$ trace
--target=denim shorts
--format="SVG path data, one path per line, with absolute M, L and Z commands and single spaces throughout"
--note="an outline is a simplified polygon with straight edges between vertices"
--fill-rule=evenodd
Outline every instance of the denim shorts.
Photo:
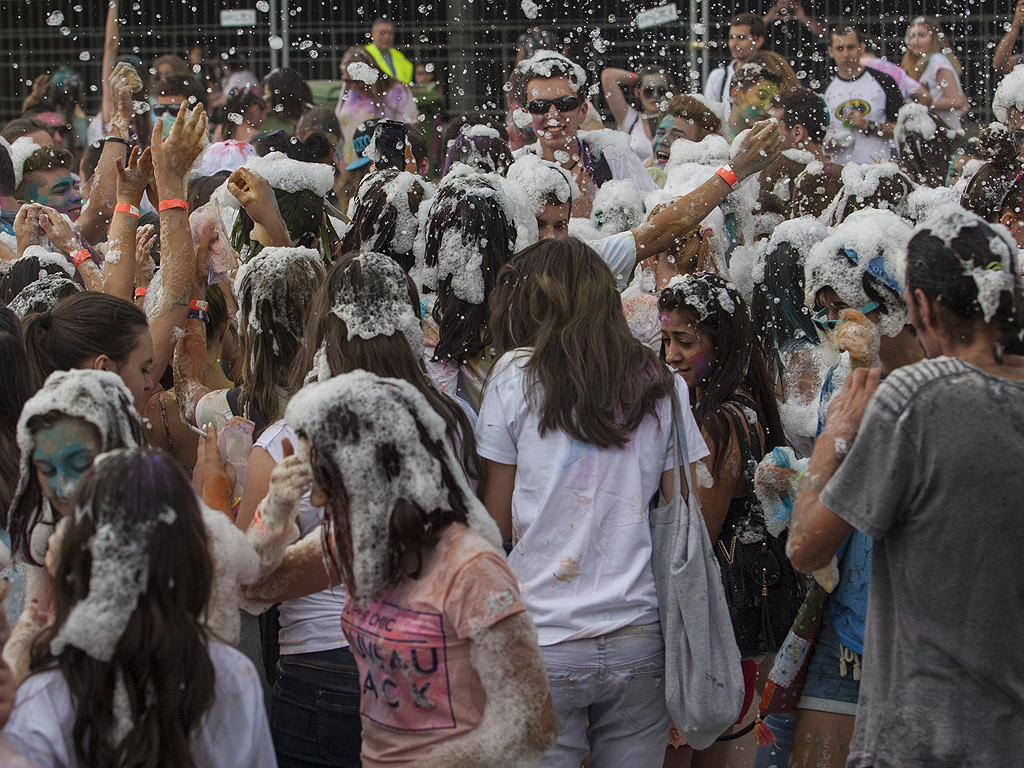
M 848 658 L 844 665 L 843 652 L 839 637 L 832 624 L 829 605 L 826 604 L 819 632 L 814 647 L 801 697 L 798 703 L 798 709 L 804 709 L 850 715 L 856 715 L 860 683 L 859 679 L 855 679 L 855 667 L 859 671 L 860 661 L 859 657 L 854 660 L 850 651 L 845 652 Z

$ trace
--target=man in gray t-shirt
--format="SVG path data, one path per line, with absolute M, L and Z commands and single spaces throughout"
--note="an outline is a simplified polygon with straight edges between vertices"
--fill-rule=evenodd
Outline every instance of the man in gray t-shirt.
M 1024 757 L 1024 582 L 1020 569 L 1024 559 L 1024 475 L 1019 468 L 1024 449 L 1024 383 L 993 375 L 957 358 L 937 358 L 896 370 L 879 386 L 865 411 L 851 448 L 841 436 L 843 425 L 819 438 L 834 446 L 833 475 L 821 463 L 808 469 L 810 492 L 832 516 L 794 517 L 790 554 L 797 568 L 815 567 L 822 555 L 816 542 L 844 536 L 853 526 L 874 538 L 874 544 L 863 673 L 856 726 L 848 763 L 849 768 L 952 768 L 1020 765 Z M 877 380 L 858 372 L 845 385 L 867 393 Z M 828 418 L 856 422 L 856 410 L 839 410 Z

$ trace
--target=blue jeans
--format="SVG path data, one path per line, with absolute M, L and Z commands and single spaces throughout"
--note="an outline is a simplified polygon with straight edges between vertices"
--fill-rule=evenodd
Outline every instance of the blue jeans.
M 542 757 L 541 768 L 578 768 L 589 751 L 591 768 L 660 768 L 664 760 L 670 720 L 665 702 L 664 677 L 664 645 L 659 624 L 628 627 L 597 638 L 568 641 L 540 648 L 545 660 L 558 726 L 558 743 Z
M 306 765 L 327 768 L 360 768 L 361 726 L 359 714 L 360 694 L 359 675 L 355 660 L 348 648 L 312 653 L 279 656 L 271 706 L 270 726 L 279 768 L 301 768 Z

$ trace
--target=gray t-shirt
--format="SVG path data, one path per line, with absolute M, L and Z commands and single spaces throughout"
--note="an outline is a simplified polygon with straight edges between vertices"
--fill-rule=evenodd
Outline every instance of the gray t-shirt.
M 821 494 L 821 503 L 875 540 L 859 705 L 848 768 L 958 768 L 1020 765 L 1024 757 L 1024 509 L 1024 385 L 986 373 L 958 358 L 938 358 L 897 370 L 883 382 L 868 407 L 858 435 L 847 457 Z

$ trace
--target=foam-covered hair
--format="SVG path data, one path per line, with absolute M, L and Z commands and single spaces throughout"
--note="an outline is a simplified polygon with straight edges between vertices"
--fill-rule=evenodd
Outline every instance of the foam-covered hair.
M 853 212 L 825 238 L 813 246 L 805 264 L 805 304 L 812 308 L 817 293 L 825 287 L 831 287 L 843 302 L 854 309 L 878 300 L 883 309 L 879 326 L 882 334 L 891 337 L 896 336 L 908 322 L 906 306 L 902 297 L 906 247 L 913 229 L 906 220 L 887 210 L 865 209 Z M 871 295 L 866 291 L 865 280 L 873 286 Z
M 993 98 L 992 108 L 997 120 L 1002 123 L 1008 123 L 1008 109 L 1015 109 L 1024 113 L 1024 67 L 1018 66 L 1000 81 Z
M 558 164 L 544 160 L 535 154 L 528 152 L 518 158 L 508 169 L 506 177 L 510 181 L 520 186 L 532 205 L 535 215 L 540 215 L 549 199 L 553 198 L 562 204 L 572 201 L 579 197 L 580 191 L 571 174 Z
M 19 481 L 13 497 L 7 527 L 12 539 L 12 551 L 27 554 L 25 547 L 33 529 L 41 517 L 43 498 L 32 463 L 35 446 L 35 436 L 28 424 L 35 418 L 52 414 L 81 420 L 95 427 L 100 439 L 100 449 L 104 452 L 124 447 L 137 447 L 144 443 L 139 416 L 133 404 L 133 397 L 119 376 L 111 372 L 91 369 L 54 371 L 45 381 L 41 389 L 25 402 L 19 418 L 17 429 L 17 442 L 21 457 Z
M 363 602 L 385 587 L 389 569 L 390 521 L 397 502 L 404 501 L 426 512 L 453 509 L 453 497 L 467 509 L 467 523 L 496 547 L 500 547 L 500 535 L 494 522 L 470 488 L 460 464 L 448 442 L 446 424 L 415 386 L 403 380 L 381 377 L 359 370 L 333 377 L 325 382 L 307 385 L 292 398 L 284 415 L 289 424 L 310 443 L 311 461 L 319 481 L 336 477 L 344 484 L 351 527 L 353 599 Z

